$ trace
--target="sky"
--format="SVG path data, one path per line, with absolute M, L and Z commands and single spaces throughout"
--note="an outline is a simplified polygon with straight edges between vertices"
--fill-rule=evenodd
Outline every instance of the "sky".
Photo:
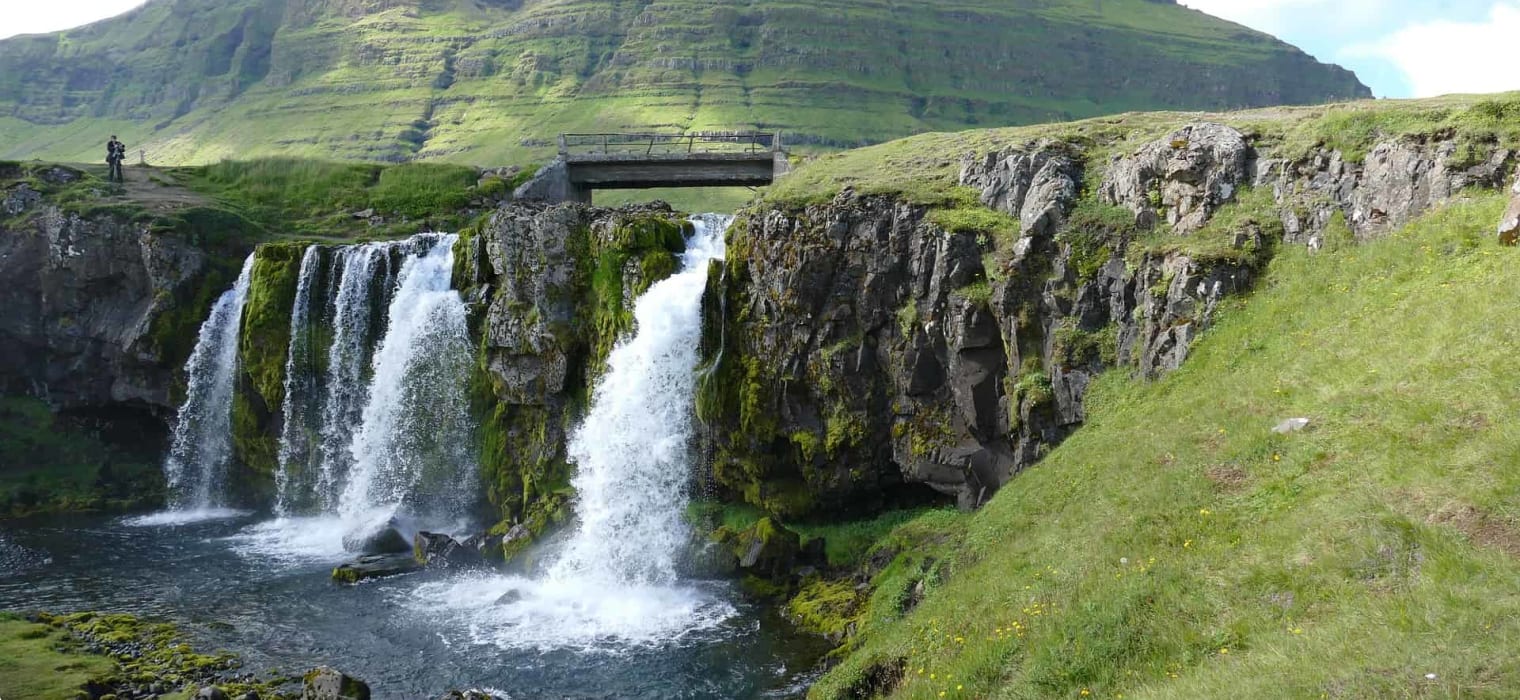
M 1520 89 L 1520 71 L 1514 42 L 1520 42 L 1520 0 L 1181 0 L 1182 4 L 1264 31 L 1297 45 L 1320 60 L 1350 67 L 1379 97 L 1421 97 L 1456 92 L 1494 92 Z M 77 26 L 119 14 L 142 4 L 145 0 L 0 0 L 6 7 L 0 14 L 0 38 L 17 34 L 53 31 Z

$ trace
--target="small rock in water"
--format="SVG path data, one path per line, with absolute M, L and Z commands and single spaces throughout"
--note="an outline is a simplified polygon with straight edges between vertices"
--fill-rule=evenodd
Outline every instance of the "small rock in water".
M 208 686 L 202 688 L 196 695 L 197 700 L 229 700 L 228 696 L 219 688 L 215 686 Z
M 500 596 L 495 602 L 498 605 L 507 605 L 514 604 L 522 600 L 524 596 L 522 592 L 518 589 L 512 589 Z
M 370 688 L 363 682 L 330 667 L 322 666 L 308 672 L 304 678 L 301 700 L 370 700 Z
M 342 583 L 354 584 L 366 579 L 389 576 L 413 572 L 424 568 L 409 554 L 378 554 L 362 556 L 355 560 L 336 567 L 332 573 L 333 580 Z
M 385 521 L 361 527 L 344 535 L 342 542 L 345 550 L 362 554 L 387 554 L 406 553 L 411 551 L 411 545 L 400 531 L 398 524 L 393 518 Z
M 430 567 L 454 568 L 484 564 L 484 560 L 478 548 L 465 545 L 444 534 L 424 532 L 419 532 L 413 539 L 412 553 L 415 559 L 420 563 Z
M 1303 430 L 1309 426 L 1310 422 L 1309 418 L 1298 417 L 1286 419 L 1273 428 L 1272 432 L 1278 434 L 1287 434 Z
M 488 691 L 477 689 L 472 689 L 463 691 L 453 690 L 438 697 L 437 700 L 504 700 L 502 697 Z

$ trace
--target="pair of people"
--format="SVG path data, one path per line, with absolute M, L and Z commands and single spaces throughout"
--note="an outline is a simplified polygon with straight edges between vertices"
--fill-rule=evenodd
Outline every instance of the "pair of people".
M 118 140 L 116 135 L 112 135 L 107 144 L 107 156 L 106 161 L 109 167 L 108 180 L 116 182 L 123 182 L 122 165 L 126 153 L 124 144 Z

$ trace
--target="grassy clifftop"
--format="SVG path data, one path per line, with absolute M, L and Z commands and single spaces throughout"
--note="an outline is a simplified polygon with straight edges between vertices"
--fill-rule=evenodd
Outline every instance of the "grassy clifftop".
M 1520 443 L 1506 418 L 1520 399 L 1520 375 L 1510 359 L 1520 328 L 1508 310 L 1520 302 L 1515 251 L 1492 242 L 1492 228 L 1505 203 L 1498 193 L 1467 196 L 1380 241 L 1314 254 L 1295 246 L 1279 252 L 1254 295 L 1233 302 L 1182 369 L 1155 383 L 1106 373 L 1089 399 L 1089 423 L 977 513 L 950 524 L 937 521 L 939 574 L 877 589 L 852 651 L 813 691 L 816 698 L 884 694 L 903 698 L 1513 697 L 1520 669 L 1511 651 L 1520 641 L 1520 481 L 1512 465 Z M 1308 429 L 1283 436 L 1272 431 L 1281 420 L 1308 417 Z
M 75 30 L 0 41 L 0 156 L 96 161 L 105 136 L 115 131 L 157 163 L 180 163 L 274 154 L 383 160 L 440 159 L 489 165 L 542 156 L 557 131 L 766 128 L 785 131 L 795 145 L 823 148 L 860 145 L 923 131 L 1072 119 L 1125 110 L 1176 108 L 1218 109 L 1354 98 L 1370 94 L 1349 71 L 1325 65 L 1273 38 L 1163 0 L 1048 0 L 899 3 L 886 0 L 621 2 L 610 0 L 155 0 L 129 14 Z
M 1393 139 L 1455 136 L 1459 144 L 1493 143 L 1512 150 L 1520 149 L 1520 92 L 1483 95 L 1460 95 L 1418 100 L 1378 100 L 1303 107 L 1279 107 L 1222 113 L 1138 112 L 1069 122 L 919 135 L 869 147 L 821 156 L 807 162 L 766 191 L 768 202 L 790 205 L 827 201 L 847 186 L 861 194 L 891 194 L 917 204 L 935 205 L 962 203 L 967 193 L 955 186 L 963 155 L 987 152 L 996 147 L 1048 138 L 1080 145 L 1089 162 L 1103 166 L 1110 156 L 1124 156 L 1188 122 L 1207 121 L 1229 125 L 1250 136 L 1263 155 L 1298 161 L 1320 148 L 1340 151 L 1348 162 L 1361 162 L 1376 143 Z

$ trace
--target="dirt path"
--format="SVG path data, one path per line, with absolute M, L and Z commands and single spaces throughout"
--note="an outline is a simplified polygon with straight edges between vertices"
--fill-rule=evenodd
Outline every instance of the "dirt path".
M 211 199 L 180 184 L 172 172 L 155 167 L 126 165 L 123 169 L 124 180 L 120 191 L 104 198 L 108 201 L 137 203 L 154 212 L 166 212 L 196 206 L 205 206 L 213 203 Z M 109 174 L 104 164 L 70 164 L 69 166 L 84 170 L 104 180 Z

